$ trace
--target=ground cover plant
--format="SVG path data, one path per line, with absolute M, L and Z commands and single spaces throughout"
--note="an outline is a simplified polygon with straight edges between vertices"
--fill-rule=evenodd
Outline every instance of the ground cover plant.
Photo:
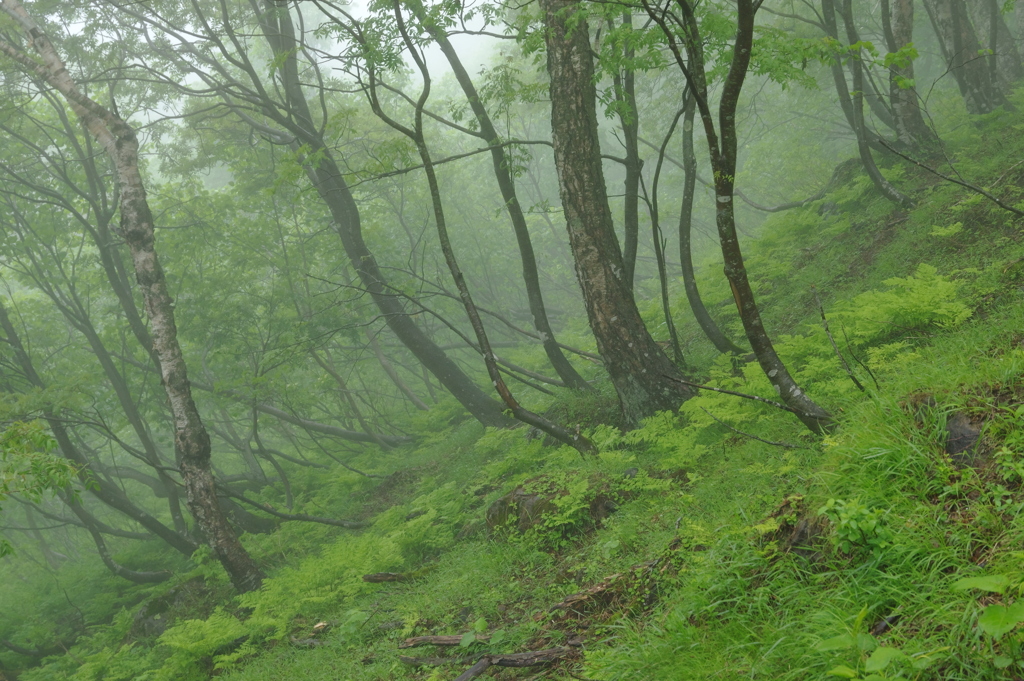
M 192 1 L 47 3 L 0 2 L 0 681 L 535 679 L 1003 679 L 1024 676 L 1024 288 L 1021 6 L 953 0 L 866 2 L 736 2 L 476 4 Z

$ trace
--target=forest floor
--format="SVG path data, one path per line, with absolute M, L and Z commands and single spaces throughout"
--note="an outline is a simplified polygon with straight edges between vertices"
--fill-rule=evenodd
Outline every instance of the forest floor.
M 918 202 L 911 212 L 894 209 L 856 171 L 819 202 L 771 218 L 748 248 L 748 264 L 781 354 L 805 389 L 836 415 L 838 427 L 823 439 L 804 432 L 794 417 L 752 401 L 708 392 L 624 435 L 614 424 L 614 399 L 608 390 L 549 403 L 549 414 L 588 433 L 602 452 L 591 460 L 518 429 L 488 432 L 445 404 L 409 422 L 418 444 L 399 451 L 364 452 L 347 463 L 379 477 L 300 468 L 291 482 L 304 512 L 371 521 L 363 531 L 296 522 L 244 540 L 270 574 L 261 592 L 233 597 L 216 562 L 204 553 L 179 566 L 174 580 L 156 587 L 116 586 L 92 564 L 26 578 L 37 597 L 25 600 L 23 587 L 0 585 L 1 637 L 18 641 L 43 640 L 50 618 L 78 619 L 87 629 L 68 649 L 38 661 L 7 653 L 0 658 L 22 681 L 207 679 L 397 680 L 512 679 L 1004 679 L 1024 677 L 1024 568 L 1024 245 L 1020 220 L 980 196 L 921 171 L 892 166 L 884 171 Z M 1022 141 L 1015 127 L 995 114 L 952 140 L 959 172 L 1014 203 L 1023 197 Z M 692 328 L 687 328 L 688 352 L 705 363 L 701 378 L 711 385 L 768 396 L 770 387 L 755 367 L 713 357 Z M 708 281 L 703 293 L 735 339 L 724 284 Z M 125 544 L 120 561 L 146 564 L 159 548 Z M 855 380 L 844 369 L 822 328 L 819 300 Z

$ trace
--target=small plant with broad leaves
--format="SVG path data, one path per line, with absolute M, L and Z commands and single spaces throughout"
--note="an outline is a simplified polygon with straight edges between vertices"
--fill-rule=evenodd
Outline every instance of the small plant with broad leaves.
M 977 624 L 978 630 L 984 637 L 987 643 L 987 651 L 995 669 L 1024 668 L 1024 635 L 1015 631 L 1024 621 L 1024 601 L 1019 599 L 1010 604 L 997 603 L 985 606 L 978 616 Z M 1024 583 L 1005 574 L 995 574 L 986 576 L 966 578 L 956 581 L 951 587 L 956 591 L 979 591 L 1003 595 L 1011 591 L 1019 592 Z
M 880 646 L 876 638 L 865 631 L 865 621 L 870 609 L 864 607 L 858 614 L 853 624 L 845 633 L 819 642 L 815 647 L 816 651 L 837 654 L 856 655 L 851 666 L 847 664 L 839 664 L 832 667 L 826 672 L 826 676 L 859 681 L 884 681 L 888 679 L 898 679 L 915 678 L 917 673 L 926 669 L 937 661 L 946 648 L 917 653 L 908 653 L 894 646 Z
M 818 511 L 818 515 L 824 515 L 831 521 L 835 529 L 834 541 L 837 548 L 846 555 L 869 553 L 878 558 L 892 543 L 893 535 L 884 523 L 884 513 L 876 509 L 872 509 L 858 500 L 829 499 Z

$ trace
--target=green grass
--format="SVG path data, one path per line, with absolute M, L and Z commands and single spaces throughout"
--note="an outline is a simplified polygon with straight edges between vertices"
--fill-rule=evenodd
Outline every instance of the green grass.
M 1021 631 L 995 642 L 977 627 L 984 607 L 1012 603 L 1022 590 L 1024 434 L 1024 305 L 1020 227 L 994 206 L 924 174 L 888 168 L 919 204 L 904 214 L 877 197 L 859 173 L 814 206 L 772 217 L 747 249 L 751 273 L 780 350 L 806 389 L 836 413 L 839 427 L 824 440 L 808 436 L 794 418 L 752 402 L 708 392 L 626 436 L 608 424 L 609 392 L 546 404 L 553 417 L 587 426 L 603 453 L 594 461 L 526 437 L 526 429 L 488 433 L 447 404 L 410 419 L 418 444 L 389 454 L 367 450 L 347 462 L 384 480 L 342 471 L 296 470 L 292 483 L 304 512 L 374 520 L 361 532 L 295 522 L 244 542 L 271 573 L 263 591 L 232 600 L 218 565 L 201 554 L 170 583 L 150 590 L 112 583 L 95 562 L 63 567 L 54 578 L 21 568 L 35 599 L 19 601 L 15 585 L 0 585 L 1 635 L 21 641 L 50 633 L 46 623 L 67 616 L 66 601 L 89 602 L 87 633 L 68 651 L 22 673 L 23 681 L 62 679 L 206 679 L 213 673 L 233 681 L 284 679 L 454 679 L 467 665 L 411 667 L 399 655 L 434 656 L 433 649 L 398 650 L 407 636 L 488 632 L 492 641 L 447 653 L 455 657 L 532 650 L 584 640 L 579 657 L 546 670 L 502 670 L 498 678 L 677 679 L 784 679 L 867 678 L 866 666 L 876 646 L 903 653 L 875 678 L 1004 680 L 1003 660 L 1021 660 Z M 962 172 L 980 183 L 994 183 L 1021 153 L 1021 142 L 1001 113 L 955 132 Z M 488 506 L 519 486 L 558 489 L 546 520 L 527 532 L 488 532 L 483 520 Z M 709 382 L 765 395 L 770 389 L 755 365 L 737 368 L 710 353 L 691 323 L 680 329 Z M 975 467 L 958 465 L 943 452 L 946 421 L 958 411 L 985 425 Z M 132 624 L 140 599 L 165 597 L 176 589 L 190 594 L 171 610 L 172 627 L 160 637 L 142 638 Z M 844 349 L 853 348 L 877 378 L 854 366 L 867 392 L 853 388 L 821 331 L 812 284 L 822 299 Z M 719 277 L 701 283 L 709 304 L 735 338 L 740 337 Z M 1001 595 L 953 588 L 958 578 L 1006 574 L 1012 587 Z M 614 497 L 619 510 L 595 524 L 586 513 L 598 493 Z M 563 598 L 607 583 L 574 614 L 550 609 Z M 361 575 L 383 571 L 408 573 L 410 581 L 370 584 Z M 812 530 L 799 551 L 787 540 L 801 521 Z M 706 412 L 738 429 L 791 447 L 771 445 L 730 430 Z M 9 667 L 24 666 L 25 660 L 5 652 L 0 658 Z M 149 545 L 118 556 L 144 560 Z M 922 278 L 921 262 L 935 267 L 933 278 Z M 1020 169 L 1003 183 L 1019 183 Z M 835 511 L 818 515 L 831 499 Z

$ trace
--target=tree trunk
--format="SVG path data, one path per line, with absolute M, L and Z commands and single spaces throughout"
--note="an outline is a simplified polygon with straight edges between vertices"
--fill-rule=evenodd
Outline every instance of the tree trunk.
M 736 231 L 733 195 L 736 164 L 737 139 L 735 125 L 735 114 L 740 93 L 749 63 L 753 40 L 754 10 L 751 0 L 738 0 L 738 23 L 732 63 L 724 85 L 720 107 L 721 146 L 712 159 L 715 182 L 717 214 L 716 218 L 725 264 L 725 273 L 731 284 L 738 310 L 749 340 L 760 365 L 782 400 L 808 428 L 817 433 L 826 429 L 832 422 L 831 416 L 807 396 L 798 386 L 777 354 L 762 322 L 746 272 Z
M 418 327 L 406 311 L 400 298 L 388 283 L 363 239 L 359 210 L 330 149 L 319 134 L 300 85 L 296 55 L 298 48 L 288 9 L 270 0 L 264 3 L 265 11 L 259 17 L 264 34 L 274 53 L 282 62 L 277 71 L 282 81 L 286 104 L 292 115 L 284 118 L 276 117 L 278 123 L 284 125 L 303 143 L 309 146 L 308 158 L 319 159 L 315 166 L 310 162 L 305 163 L 305 170 L 318 194 L 328 207 L 345 251 L 364 288 L 371 296 L 391 330 L 412 353 L 473 416 L 486 426 L 503 427 L 511 422 L 503 415 L 501 404 L 488 396 Z M 268 114 L 276 108 L 267 104 L 265 108 Z
M 737 0 L 737 29 L 729 72 L 723 84 L 719 110 L 719 129 L 715 125 L 709 102 L 702 38 L 693 2 L 689 0 L 677 0 L 685 27 L 682 33 L 683 46 L 678 45 L 675 32 L 669 28 L 663 15 L 647 5 L 649 17 L 661 28 L 668 40 L 670 49 L 695 98 L 707 139 L 713 174 L 716 197 L 716 220 L 724 262 L 725 275 L 729 281 L 745 332 L 761 368 L 786 407 L 816 434 L 827 430 L 833 422 L 832 417 L 800 389 L 777 354 L 763 324 L 745 268 L 735 224 L 734 200 L 737 154 L 736 112 L 740 94 L 749 65 L 753 43 L 755 6 L 753 0 Z M 685 47 L 686 59 L 681 48 Z
M 635 72 L 628 65 L 635 55 L 635 49 L 628 43 L 624 55 L 628 67 L 616 71 L 614 78 L 614 87 L 616 98 L 619 102 L 618 115 L 623 135 L 623 142 L 625 149 L 624 209 L 623 222 L 624 231 L 623 252 L 623 279 L 631 291 L 634 285 L 639 236 L 639 196 L 642 162 L 639 156 L 638 137 L 639 128 L 638 113 L 635 91 Z M 632 14 L 626 11 L 622 17 L 622 24 L 632 26 Z
M 535 327 L 542 340 L 545 351 L 553 367 L 566 386 L 577 390 L 594 391 L 568 361 L 558 344 L 548 319 L 542 295 L 536 260 L 525 216 L 519 202 L 504 147 L 492 146 L 491 151 L 492 164 L 497 182 L 518 243 L 526 292 Z M 481 136 L 488 145 L 495 145 L 501 140 L 483 103 L 469 75 L 443 29 L 430 22 L 423 13 L 421 4 L 410 3 L 414 10 L 447 59 L 472 109 L 480 127 Z
M 914 79 L 914 66 L 912 61 L 908 61 L 904 66 L 894 65 L 890 68 L 889 80 L 890 86 L 890 100 L 897 140 L 907 148 L 917 148 L 934 144 L 937 140 L 935 133 L 926 125 L 920 109 L 916 87 L 913 83 Z M 882 0 L 882 20 L 888 51 L 894 53 L 913 42 L 913 24 L 914 0 Z
M 431 79 L 427 66 L 406 27 L 399 0 L 395 0 L 394 13 L 396 24 L 410 54 L 422 77 L 423 87 L 415 106 L 414 128 L 410 129 L 386 115 L 380 107 L 375 88 L 375 72 L 369 68 L 369 98 L 374 113 L 391 127 L 407 136 L 415 143 L 421 159 L 428 184 L 436 227 L 442 252 L 475 335 L 492 384 L 506 406 L 515 418 L 550 435 L 559 441 L 575 448 L 582 454 L 596 456 L 598 452 L 595 446 L 578 432 L 573 432 L 525 408 L 514 398 L 498 368 L 498 359 L 494 353 L 478 310 L 475 305 L 467 282 L 459 264 L 449 237 L 440 189 L 432 159 L 426 144 L 423 127 L 423 110 L 430 93 Z
M 646 329 L 624 275 L 624 264 L 613 224 L 602 167 L 595 99 L 594 70 L 590 49 L 588 25 L 584 17 L 571 16 L 581 8 L 576 0 L 542 0 L 552 111 L 552 129 L 555 163 L 570 242 L 590 324 L 621 405 L 626 422 L 633 425 L 658 410 L 674 410 L 692 394 L 674 379 L 683 377 L 679 369 L 671 362 Z
M 692 311 L 701 329 L 719 352 L 725 354 L 739 354 L 744 351 L 725 336 L 708 312 L 701 299 L 695 279 L 695 274 L 692 259 L 692 218 L 697 170 L 693 142 L 693 128 L 696 109 L 696 99 L 688 87 L 684 93 L 683 148 L 684 184 L 679 219 L 679 252 L 685 291 Z
M 834 59 L 832 71 L 840 99 L 848 101 L 848 114 L 851 118 L 850 122 L 856 137 L 859 154 L 864 168 L 877 190 L 890 201 L 905 206 L 911 206 L 912 202 L 883 177 L 872 156 L 868 140 L 868 133 L 863 114 L 863 66 L 858 55 L 849 56 L 849 65 L 852 76 L 853 92 L 848 89 L 842 67 L 838 57 Z M 833 39 L 839 40 L 835 9 L 833 0 L 821 0 L 822 15 L 827 30 Z M 860 42 L 853 23 L 852 10 L 849 0 L 843 0 L 843 16 L 849 44 L 853 45 Z
M 989 113 L 1006 101 L 992 78 L 986 59 L 979 55 L 981 46 L 967 13 L 963 0 L 923 0 L 939 42 L 948 69 L 956 80 L 968 111 L 973 114 Z M 970 0 L 979 3 L 983 0 Z
M 113 165 L 120 197 L 120 230 L 129 248 L 138 284 L 142 291 L 149 320 L 154 351 L 159 358 L 162 380 L 173 418 L 175 448 L 191 514 L 238 590 L 244 592 L 259 588 L 263 575 L 235 535 L 218 505 L 210 462 L 210 440 L 193 401 L 184 360 L 177 339 L 172 300 L 155 249 L 154 224 L 138 165 L 138 138 L 129 125 L 80 91 L 48 38 L 16 0 L 2 0 L 4 10 L 20 24 L 42 60 L 41 65 L 4 43 L 8 53 L 36 75 L 43 78 L 62 94 L 86 128 L 104 148 Z
M 1001 4 L 1000 0 L 973 0 L 967 4 L 977 36 L 986 36 L 984 42 L 986 48 L 993 52 L 988 55 L 990 78 L 1001 90 L 1005 91 L 1014 86 L 1024 74 L 1024 64 L 1013 36 L 1003 18 L 1000 8 Z
M 657 267 L 663 313 L 675 364 L 681 368 L 685 368 L 685 362 L 671 308 L 667 262 L 665 253 L 666 243 L 660 223 L 659 186 L 661 172 L 666 155 L 666 149 L 674 134 L 679 121 L 685 112 L 685 107 L 675 114 L 659 149 L 648 202 L 653 242 Z

